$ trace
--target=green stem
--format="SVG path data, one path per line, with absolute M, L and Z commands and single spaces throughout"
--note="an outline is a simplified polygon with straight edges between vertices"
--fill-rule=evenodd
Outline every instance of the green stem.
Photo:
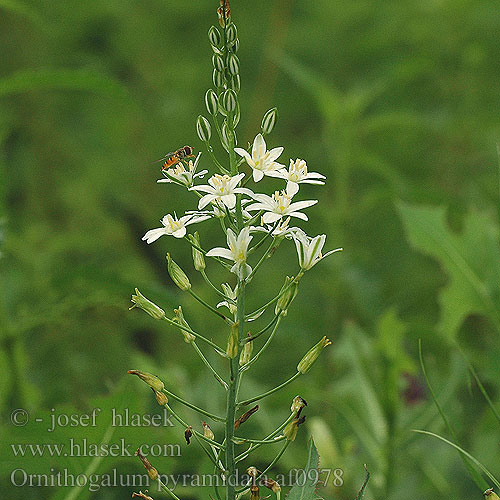
M 258 338 L 269 329 L 272 328 L 276 321 L 281 317 L 280 315 L 276 315 L 271 321 L 271 322 L 258 332 L 254 335 L 246 339 L 245 339 L 244 343 L 253 341 L 257 339 Z
M 232 302 L 232 300 L 228 297 L 213 284 L 208 277 L 204 269 L 203 268 L 200 272 L 206 283 L 221 297 L 227 301 Z
M 249 282 L 255 274 L 259 268 L 267 258 L 271 252 L 274 246 L 276 239 L 277 238 L 273 238 L 273 239 L 267 250 L 265 252 L 260 259 L 253 269 L 251 273 L 246 277 L 246 282 Z
M 278 391 L 288 385 L 292 382 L 302 374 L 301 372 L 296 372 L 293 376 L 278 386 L 260 395 L 250 399 L 237 403 L 238 408 L 260 400 Z
M 167 493 L 175 500 L 180 500 L 180 498 L 171 490 L 158 478 L 158 484 L 160 485 L 161 489 Z
M 225 422 L 224 418 L 211 413 L 198 407 L 195 405 L 185 400 L 173 393 L 164 388 L 163 391 L 167 396 L 176 401 L 196 411 L 201 414 L 206 416 L 216 421 Z
M 237 445 L 238 444 L 251 443 L 264 445 L 269 444 L 271 444 L 282 441 L 286 437 L 284 436 L 279 436 L 278 438 L 270 440 L 259 440 L 240 437 L 235 436 L 233 439 Z
M 224 380 L 217 372 L 206 358 L 195 342 L 191 342 L 191 343 L 193 347 L 200 357 L 204 363 L 209 369 L 213 374 L 219 383 L 223 386 L 225 390 L 228 390 L 228 386 L 226 382 Z
M 206 141 L 205 145 L 206 143 L 207 150 L 215 166 L 219 169 L 221 173 L 225 174 L 229 173 L 217 159 L 215 155 L 214 151 L 210 143 Z M 218 123 L 215 117 L 214 116 L 214 119 L 218 127 Z

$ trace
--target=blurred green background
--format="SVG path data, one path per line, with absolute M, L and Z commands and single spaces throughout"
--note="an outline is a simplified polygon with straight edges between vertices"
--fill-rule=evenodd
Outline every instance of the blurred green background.
M 329 177 L 324 187 L 304 186 L 302 196 L 321 200 L 308 211 L 311 222 L 303 227 L 311 234 L 327 233 L 327 248 L 345 247 L 309 272 L 273 346 L 246 379 L 245 395 L 256 395 L 292 374 L 301 355 L 324 334 L 334 342 L 309 374 L 264 403 L 245 430 L 257 437 L 286 419 L 292 397 L 301 393 L 308 402 L 308 423 L 276 470 L 282 472 L 305 464 L 307 436 L 314 434 L 322 459 L 320 466 L 343 469 L 344 486 L 323 488 L 320 492 L 327 499 L 354 499 L 363 479 L 365 462 L 372 474 L 366 499 L 482 498 L 455 449 L 434 438 L 413 433 L 412 429 L 428 429 L 452 440 L 427 390 L 418 359 L 419 338 L 432 386 L 456 434 L 456 442 L 495 473 L 499 473 L 498 422 L 467 368 L 470 360 L 494 403 L 499 395 L 500 314 L 499 187 L 496 142 L 499 138 L 500 10 L 494 0 L 315 0 L 232 1 L 232 14 L 239 31 L 242 87 L 240 94 L 242 118 L 237 132 L 240 145 L 253 140 L 265 110 L 277 105 L 280 119 L 267 144 L 286 147 L 283 158 L 306 158 L 309 168 Z M 143 383 L 124 374 L 132 367 L 159 374 L 170 389 L 211 410 L 222 412 L 224 396 L 176 331 L 136 310 L 128 312 L 129 298 L 136 286 L 168 311 L 182 303 L 187 319 L 223 345 L 227 332 L 196 303 L 171 285 L 163 258 L 168 250 L 189 273 L 199 293 L 213 302 L 216 298 L 192 269 L 191 256 L 183 242 L 164 237 L 149 247 L 139 238 L 167 212 L 192 208 L 192 202 L 180 188 L 156 184 L 160 169 L 151 162 L 185 143 L 201 149 L 194 127 L 196 116 L 204 111 L 203 95 L 211 85 L 211 52 L 206 33 L 216 19 L 217 1 L 175 2 L 152 0 L 27 1 L 0 0 L 0 245 L 0 408 L 2 413 L 1 490 L 6 499 L 125 499 L 140 488 L 36 488 L 12 486 L 10 473 L 19 467 L 33 474 L 54 471 L 143 474 L 143 467 L 135 457 L 14 457 L 11 443 L 60 443 L 72 438 L 99 442 L 107 432 L 110 409 L 127 407 L 143 414 L 160 412 Z M 110 442 L 181 444 L 182 456 L 151 459 L 161 473 L 176 474 L 213 471 L 195 445 L 185 446 L 181 427 L 161 429 L 147 427 L 115 429 Z M 285 245 L 253 287 L 252 304 L 259 305 L 281 287 L 284 275 L 296 269 L 295 249 Z M 50 435 L 36 417 L 47 419 L 51 413 L 86 413 L 96 406 L 104 410 L 97 429 L 65 427 Z M 11 425 L 10 414 L 14 408 L 27 408 L 32 419 L 24 428 Z M 183 499 L 208 498 L 212 490 L 189 487 L 175 490 Z M 265 467 L 277 450 L 266 450 L 241 465 Z M 205 246 L 221 246 L 223 240 L 199 226 Z M 198 416 L 176 407 L 188 420 L 198 426 Z

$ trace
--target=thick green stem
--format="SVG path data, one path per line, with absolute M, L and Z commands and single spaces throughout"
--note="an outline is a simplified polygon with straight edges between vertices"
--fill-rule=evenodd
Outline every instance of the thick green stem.
M 239 369 L 239 356 L 237 355 L 230 360 L 230 374 L 229 389 L 227 395 L 226 422 L 226 430 L 225 434 L 226 450 L 225 460 L 226 478 L 228 478 L 226 496 L 226 500 L 234 500 L 236 495 L 234 483 L 234 478 L 236 463 L 235 458 L 234 427 L 237 394 L 239 385 L 239 380 L 240 374 Z M 239 326 L 239 340 L 238 345 L 244 335 L 245 297 L 245 283 L 244 279 L 238 279 L 237 306 L 237 319 Z

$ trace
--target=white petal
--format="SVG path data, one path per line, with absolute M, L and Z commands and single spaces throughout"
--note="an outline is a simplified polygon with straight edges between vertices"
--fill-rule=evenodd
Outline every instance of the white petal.
M 225 258 L 230 260 L 234 260 L 231 252 L 229 249 L 217 247 L 208 251 L 205 256 L 212 257 L 220 257 Z
M 266 149 L 266 144 L 262 134 L 259 133 L 255 138 L 253 143 L 252 152 L 252 157 L 253 159 L 260 158 L 265 155 Z
M 271 212 L 266 212 L 263 216 L 263 222 L 267 224 L 270 224 L 282 218 L 282 216 L 278 214 Z
M 282 153 L 284 149 L 283 147 L 276 147 L 278 148 L 273 148 L 273 149 L 269 151 L 268 159 L 270 162 L 274 162 Z
M 197 191 L 204 192 L 212 194 L 215 194 L 215 190 L 213 187 L 206 185 L 197 185 L 199 186 L 195 186 L 189 189 L 191 191 Z
M 236 203 L 236 196 L 233 194 L 228 194 L 230 195 L 225 195 L 221 197 L 221 201 L 230 209 L 232 209 L 235 207 Z
M 287 182 L 286 191 L 288 196 L 293 197 L 299 190 L 299 186 L 296 182 L 290 181 Z
M 176 238 L 182 238 L 184 237 L 186 233 L 186 228 L 184 227 L 182 227 L 177 230 L 172 232 L 172 235 Z
M 264 177 L 264 173 L 260 170 L 254 168 L 253 171 L 253 178 L 254 182 L 259 182 Z
M 290 216 L 291 217 L 295 217 L 305 221 L 308 221 L 308 216 L 300 212 L 293 212 L 288 214 L 286 214 Z
M 302 201 L 293 203 L 289 206 L 289 210 L 292 211 L 302 210 L 303 209 L 314 205 L 319 201 L 317 200 L 304 200 L 306 201 Z
M 325 179 L 327 178 L 323 175 L 319 173 L 314 172 L 310 172 L 307 174 L 307 178 L 318 179 Z
M 143 241 L 147 241 L 148 245 L 149 244 L 155 241 L 162 236 L 168 234 L 167 230 L 163 227 L 164 228 L 158 228 L 147 231 L 147 232 L 142 238 Z
M 269 210 L 270 208 L 267 204 L 259 203 L 255 203 L 251 205 L 246 207 L 247 212 L 248 211 L 259 210 Z
M 200 210 L 207 206 L 207 205 L 216 199 L 216 196 L 212 194 L 208 194 L 199 199 L 198 208 Z

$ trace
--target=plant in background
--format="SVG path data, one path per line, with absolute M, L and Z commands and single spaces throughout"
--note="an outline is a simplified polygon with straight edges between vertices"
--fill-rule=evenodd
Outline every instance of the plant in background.
M 300 359 L 292 376 L 269 391 L 246 400 L 238 398 L 243 377 L 268 348 L 297 293 L 300 281 L 305 273 L 327 256 L 342 249 L 322 254 L 326 236 L 309 237 L 301 228 L 291 226 L 292 219 L 309 220 L 304 210 L 316 204 L 317 200 L 298 200 L 301 183 L 323 184 L 324 175 L 308 171 L 306 162 L 301 159 L 290 160 L 289 169 L 277 162 L 284 152 L 282 147 L 268 148 L 264 137 L 271 133 L 276 122 L 277 110 L 272 108 L 264 116 L 260 132 L 247 149 L 238 147 L 236 129 L 241 116 L 238 95 L 240 87 L 237 28 L 231 20 L 229 2 L 222 0 L 218 12 L 220 28 L 212 26 L 209 31 L 209 38 L 213 51 L 213 88 L 207 91 L 204 101 L 212 122 L 200 114 L 196 124 L 198 137 L 205 145 L 216 170 L 204 185 L 196 183 L 207 171 L 196 172 L 201 155 L 194 162 L 180 158 L 176 164 L 163 171 L 166 179 L 159 181 L 176 184 L 186 189 L 189 196 L 198 197 L 197 207 L 182 216 L 167 214 L 161 220 L 163 227 L 148 231 L 143 238 L 149 244 L 164 235 L 184 239 L 191 246 L 195 268 L 221 300 L 217 305 L 211 305 L 195 293 L 189 277 L 167 253 L 168 271 L 174 283 L 192 296 L 222 320 L 228 336 L 215 342 L 191 328 L 180 307 L 175 310 L 172 318 L 138 291 L 132 296 L 133 306 L 142 309 L 154 318 L 176 326 L 220 384 L 226 400 L 226 413 L 219 416 L 200 408 L 169 391 L 158 377 L 136 370 L 128 372 L 138 376 L 151 387 L 159 404 L 165 407 L 184 428 L 187 444 L 193 437 L 213 463 L 217 474 L 224 482 L 226 500 L 233 500 L 250 491 L 255 500 L 259 497 L 259 486 L 267 487 L 280 499 L 280 485 L 266 476 L 295 438 L 299 427 L 305 420 L 302 410 L 307 404 L 299 395 L 293 399 L 290 414 L 280 426 L 259 440 L 245 438 L 240 428 L 259 409 L 258 405 L 250 406 L 284 388 L 309 369 L 330 341 L 324 336 Z M 295 243 L 298 256 L 298 270 L 287 278 L 275 297 L 253 311 L 246 310 L 246 295 L 252 293 L 261 295 L 261 290 L 252 289 L 252 278 L 273 255 L 284 240 Z M 243 484 L 237 484 L 238 465 L 262 446 L 283 442 L 281 449 L 264 471 L 249 467 Z M 219 225 L 228 246 L 209 249 L 203 247 L 198 231 L 187 235 L 188 225 L 202 222 Z M 224 423 L 224 433 L 214 432 L 205 421 L 199 427 L 189 424 L 170 405 L 169 399 L 186 406 L 206 418 Z M 226 360 L 228 372 L 220 375 L 198 344 L 204 344 Z M 158 481 L 161 488 L 175 498 L 176 494 L 163 483 L 157 472 L 138 449 L 138 454 L 153 481 Z M 216 284 L 207 275 L 207 259 L 222 267 L 216 275 L 233 282 Z M 212 146 L 212 125 L 218 139 L 228 155 L 227 161 L 219 161 Z M 268 194 L 259 192 L 268 177 L 277 178 L 274 182 L 284 182 L 281 190 Z M 259 331 L 248 332 L 248 323 L 271 311 L 271 317 Z M 309 462 L 314 468 L 314 452 L 310 443 Z M 221 493 L 216 486 L 217 499 L 222 499 Z

